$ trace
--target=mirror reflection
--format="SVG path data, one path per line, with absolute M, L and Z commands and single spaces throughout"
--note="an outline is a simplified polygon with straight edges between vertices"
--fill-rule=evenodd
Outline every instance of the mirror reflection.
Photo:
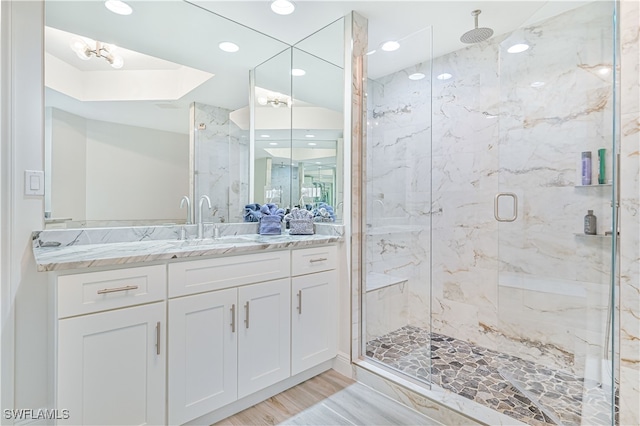
M 205 194 L 212 200 L 212 209 L 203 215 L 204 222 L 241 222 L 244 204 L 279 199 L 282 206 L 293 206 L 303 202 L 340 202 L 340 149 L 342 142 L 342 68 L 338 62 L 343 52 L 342 20 L 300 42 L 305 49 L 294 48 L 195 5 L 183 1 L 131 2 L 133 13 L 124 17 L 108 11 L 101 2 L 45 1 L 45 223 L 47 228 L 145 225 L 194 222 L 199 198 Z M 223 51 L 223 42 L 233 42 L 239 50 Z M 305 76 L 292 76 L 292 67 L 305 69 Z M 250 115 L 250 92 L 255 104 L 253 120 Z M 250 84 L 249 72 L 254 69 L 255 87 Z M 180 202 L 187 195 L 191 209 Z
M 343 20 L 340 19 L 302 41 L 291 49 L 256 67 L 254 75 L 255 86 L 254 181 L 255 185 L 253 195 L 257 203 L 273 202 L 286 208 L 297 206 L 316 207 L 322 202 L 333 206 L 339 217 L 342 204 L 342 176 L 336 170 L 342 170 L 343 126 L 343 98 L 344 74 L 342 65 L 343 51 L 342 46 Z M 284 78 L 289 73 L 290 79 Z

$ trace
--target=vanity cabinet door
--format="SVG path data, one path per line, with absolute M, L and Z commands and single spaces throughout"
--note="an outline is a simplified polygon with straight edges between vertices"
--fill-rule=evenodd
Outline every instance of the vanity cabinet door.
M 337 320 L 339 314 L 337 306 L 337 284 L 335 271 L 326 271 L 292 278 L 292 348 L 291 352 L 292 362 L 291 369 L 293 375 L 297 374 L 334 357 L 337 352 L 338 325 Z
M 57 407 L 63 407 L 69 410 L 70 418 L 59 423 L 91 425 L 137 425 L 165 423 L 165 315 L 165 303 L 161 302 L 60 320 L 58 324 L 58 348 Z
M 237 396 L 237 289 L 225 290 L 178 298 L 169 300 L 169 342 L 168 375 L 169 424 L 181 424 L 215 410 L 236 400 Z
M 238 399 L 290 377 L 290 279 L 287 278 L 238 288 L 239 296 L 238 349 L 239 353 L 238 362 Z

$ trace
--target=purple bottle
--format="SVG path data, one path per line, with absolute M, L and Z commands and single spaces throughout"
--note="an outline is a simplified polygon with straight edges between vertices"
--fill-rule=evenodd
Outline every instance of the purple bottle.
M 591 177 L 592 164 L 591 161 L 591 152 L 581 152 L 581 171 L 582 185 L 591 185 L 592 178 Z

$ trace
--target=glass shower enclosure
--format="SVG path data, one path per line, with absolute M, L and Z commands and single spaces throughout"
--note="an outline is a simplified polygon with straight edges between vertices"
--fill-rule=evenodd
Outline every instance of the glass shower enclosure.
M 368 81 L 364 203 L 366 228 L 363 238 L 363 355 L 396 373 L 429 386 L 437 386 L 527 424 L 615 424 L 616 376 L 614 331 L 616 306 L 616 188 L 617 149 L 614 124 L 615 98 L 615 51 L 614 2 L 545 4 L 512 31 L 431 59 L 431 31 L 423 31 L 422 49 L 413 64 L 388 73 L 375 62 L 377 53 L 368 57 L 371 70 Z M 585 216 L 590 209 L 597 218 L 596 235 L 585 233 Z M 582 157 L 585 152 L 591 153 L 591 181 L 583 180 Z

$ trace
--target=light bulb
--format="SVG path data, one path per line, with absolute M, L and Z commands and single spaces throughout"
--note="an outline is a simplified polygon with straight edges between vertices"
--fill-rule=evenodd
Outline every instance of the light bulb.
M 133 12 L 131 6 L 120 0 L 106 0 L 105 3 L 105 7 L 114 13 L 121 15 L 129 15 Z
M 124 63 L 123 58 L 119 56 L 113 56 L 112 62 L 111 60 L 110 62 L 111 66 L 116 69 L 119 69 L 123 67 Z
M 268 104 L 268 99 L 265 97 L 258 97 L 257 100 L 258 104 L 263 106 Z
M 271 8 L 274 13 L 281 15 L 288 15 L 292 13 L 295 9 L 295 5 L 291 1 L 287 0 L 274 0 L 271 4 Z

